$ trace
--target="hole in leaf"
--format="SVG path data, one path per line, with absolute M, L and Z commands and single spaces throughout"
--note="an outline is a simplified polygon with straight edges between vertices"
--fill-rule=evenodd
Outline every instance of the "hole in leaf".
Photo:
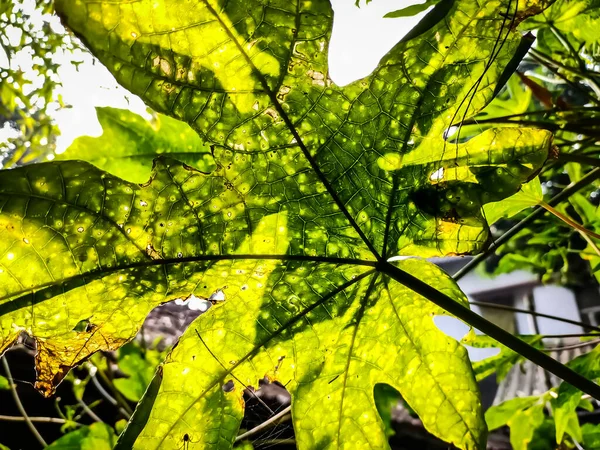
M 234 390 L 235 386 L 233 380 L 230 380 L 222 386 L 223 391 L 226 392 L 231 392 Z
M 90 322 L 89 319 L 83 319 L 77 323 L 73 329 L 73 331 L 80 332 L 91 332 L 95 327 L 95 325 Z

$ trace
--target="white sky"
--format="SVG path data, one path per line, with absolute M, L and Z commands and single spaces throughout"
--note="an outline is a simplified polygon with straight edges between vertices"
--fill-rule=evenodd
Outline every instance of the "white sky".
M 332 0 L 335 16 L 334 28 L 330 46 L 330 77 L 338 84 L 343 85 L 368 75 L 376 66 L 379 61 L 423 16 L 426 12 L 410 18 L 394 19 L 383 19 L 386 13 L 420 2 L 413 0 L 374 0 L 366 6 L 362 0 L 360 8 L 356 7 L 353 0 Z M 109 71 L 87 54 L 78 52 L 73 56 L 58 56 L 57 60 L 64 63 L 59 70 L 59 77 L 64 86 L 57 91 L 71 108 L 58 110 L 54 115 L 61 133 L 57 140 L 57 152 L 62 153 L 76 137 L 83 135 L 101 135 L 101 128 L 97 120 L 94 108 L 98 106 L 109 106 L 127 109 L 142 115 L 146 115 L 146 108 L 142 101 L 118 85 Z M 31 55 L 19 55 L 15 60 L 25 71 L 32 66 Z M 0 49 L 0 68 L 6 67 L 7 60 Z M 24 0 L 28 12 L 33 10 L 33 0 Z M 51 22 L 55 28 L 63 28 L 56 16 Z M 77 68 L 68 62 L 69 60 L 84 61 Z M 34 20 L 42 19 L 39 14 L 34 14 Z

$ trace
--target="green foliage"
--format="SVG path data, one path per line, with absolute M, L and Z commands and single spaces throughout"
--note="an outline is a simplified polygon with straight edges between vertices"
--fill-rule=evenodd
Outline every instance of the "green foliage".
M 533 28 L 538 29 L 538 38 L 540 48 L 550 55 L 556 56 L 562 59 L 574 55 L 568 55 L 562 41 L 567 41 L 574 49 L 581 50 L 594 59 L 599 56 L 600 35 L 597 30 L 600 25 L 600 3 L 596 0 L 559 0 L 539 15 L 527 20 L 525 28 Z
M 138 183 L 146 182 L 150 176 L 153 161 L 158 155 L 166 154 L 204 172 L 210 172 L 215 168 L 209 148 L 203 145 L 198 135 L 186 124 L 161 114 L 156 115 L 152 121 L 147 121 L 138 115 L 125 110 L 109 108 L 97 108 L 98 119 L 103 128 L 103 134 L 96 138 L 84 136 L 75 140 L 65 153 L 56 156 L 58 160 L 81 159 L 87 161 L 104 170 L 127 181 Z
M 119 378 L 114 380 L 115 387 L 129 400 L 135 402 L 139 401 L 153 377 L 157 367 L 161 363 L 164 358 L 164 354 L 154 349 L 144 349 L 139 344 L 129 343 L 118 349 L 118 364 L 119 368 L 126 376 L 126 378 Z
M 51 111 L 63 105 L 56 91 L 60 83 L 57 76 L 58 63 L 54 60 L 57 53 L 72 50 L 77 47 L 56 21 L 56 17 L 51 16 L 53 0 L 35 0 L 35 9 L 31 10 L 31 5 L 21 1 L 1 0 L 0 5 L 0 59 L 6 58 L 8 64 L 3 66 L 0 71 L 0 128 L 7 126 L 17 131 L 17 135 L 0 143 L 0 161 L 4 167 L 31 162 L 53 152 L 55 137 L 59 132 L 50 114 Z M 27 54 L 32 60 L 32 66 L 26 70 L 18 64 L 17 60 Z
M 513 366 L 522 362 L 526 359 L 523 356 L 507 347 L 484 335 L 476 335 L 470 332 L 461 342 L 472 347 L 479 348 L 497 348 L 501 351 L 497 355 L 483 359 L 472 364 L 477 380 L 480 381 L 495 373 L 498 384 L 506 377 Z M 519 336 L 524 341 L 536 347 L 540 347 L 542 336 L 531 335 Z
M 63 436 L 48 446 L 46 450 L 111 450 L 115 445 L 117 438 L 112 428 L 106 424 L 102 423 L 95 423 L 89 426 L 84 426 Z
M 581 428 L 582 432 L 584 449 L 588 450 L 596 450 L 600 449 L 600 425 L 587 423 L 589 424 L 584 424 Z
M 69 153 L 130 179 L 143 177 L 150 147 L 157 156 L 148 183 L 138 185 L 81 161 L 61 161 L 18 168 L 0 176 L 0 352 L 24 330 L 37 339 L 38 387 L 48 396 L 73 365 L 99 350 L 116 350 L 134 336 L 150 309 L 164 302 L 194 295 L 218 304 L 191 324 L 159 370 L 118 445 L 122 448 L 232 447 L 243 415 L 243 389 L 265 377 L 282 382 L 292 395 L 292 412 L 298 448 L 342 446 L 385 448 L 387 436 L 373 397 L 375 386 L 384 382 L 398 391 L 432 433 L 461 448 L 484 448 L 486 432 L 477 385 L 465 349 L 435 327 L 433 317 L 447 312 L 389 275 L 392 268 L 417 277 L 466 307 L 469 303 L 453 281 L 432 263 L 414 257 L 390 264 L 390 256 L 440 256 L 481 251 L 489 236 L 482 206 L 509 197 L 541 169 L 552 143 L 549 131 L 524 128 L 488 129 L 465 142 L 446 142 L 444 133 L 456 120 L 473 116 L 488 103 L 524 40 L 498 13 L 499 9 L 524 18 L 540 9 L 538 2 L 516 3 L 455 1 L 443 19 L 392 49 L 371 75 L 341 88 L 327 78 L 327 51 L 333 15 L 328 1 L 291 5 L 287 2 L 182 2 L 177 0 L 107 1 L 59 0 L 56 6 L 64 21 L 124 85 L 154 109 L 188 123 L 212 149 L 215 167 L 205 168 L 207 151 L 196 139 L 187 150 L 188 128 L 162 116 L 159 127 L 134 116 L 105 110 L 103 137 L 79 140 Z M 136 399 L 144 376 L 125 384 Z M 134 355 L 125 364 L 130 375 L 143 363 Z M 129 157 L 130 165 L 108 165 L 107 152 L 113 158 Z M 190 157 L 190 165 L 175 160 Z
M 486 411 L 485 418 L 490 431 L 505 425 L 510 428 L 510 435 L 511 443 L 515 449 L 541 449 L 564 444 L 570 449 L 574 440 L 579 444 L 583 443 L 586 449 L 598 448 L 596 426 L 585 425 L 581 427 L 577 413 L 578 408 L 589 409 L 589 405 L 582 398 L 582 392 L 567 383 L 563 382 L 558 388 L 536 396 L 514 398 L 492 407 Z M 600 346 L 590 352 L 580 356 L 568 363 L 569 367 L 590 379 L 596 379 L 600 377 L 600 365 L 598 354 Z M 552 411 L 551 415 L 547 416 L 543 413 L 545 408 Z
M 439 3 L 441 0 L 425 0 L 423 3 L 407 6 L 403 8 L 386 14 L 385 17 L 390 18 L 395 18 L 413 16 L 418 14 Z
M 6 390 L 10 389 L 10 383 L 6 377 L 2 376 L 0 376 L 0 390 Z
M 385 434 L 386 438 L 393 436 L 395 432 L 392 426 L 392 411 L 398 404 L 401 400 L 401 397 L 398 391 L 385 384 L 377 384 L 374 389 L 374 399 L 378 414 L 380 416 L 385 428 Z

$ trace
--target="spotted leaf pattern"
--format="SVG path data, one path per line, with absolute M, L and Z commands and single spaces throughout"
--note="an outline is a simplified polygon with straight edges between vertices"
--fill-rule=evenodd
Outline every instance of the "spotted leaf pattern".
M 372 399 L 375 384 L 386 383 L 398 389 L 431 432 L 463 449 L 484 448 L 486 432 L 476 382 L 464 348 L 437 329 L 433 318 L 446 312 L 388 275 L 383 268 L 394 265 L 466 305 L 464 297 L 449 277 L 421 257 L 471 253 L 481 249 L 489 236 L 481 206 L 514 194 L 544 163 L 552 140 L 548 131 L 527 129 L 490 129 L 470 140 L 446 139 L 454 123 L 479 111 L 490 100 L 518 52 L 522 37 L 513 30 L 516 22 L 536 9 L 537 1 L 440 2 L 426 21 L 389 52 L 370 76 L 340 88 L 327 75 L 327 48 L 334 18 L 328 1 L 108 0 L 56 0 L 56 7 L 63 20 L 124 85 L 156 110 L 188 123 L 210 147 L 215 166 L 208 174 L 164 155 L 156 159 L 149 182 L 140 185 L 126 181 L 82 161 L 59 161 L 14 169 L 0 175 L 0 352 L 9 346 L 23 330 L 37 339 L 38 388 L 49 395 L 71 367 L 97 350 L 115 349 L 133 337 L 147 313 L 158 304 L 191 295 L 223 300 L 192 324 L 160 370 L 119 443 L 120 448 L 231 448 L 243 414 L 242 390 L 265 376 L 284 383 L 292 394 L 292 410 L 299 448 L 386 448 L 385 433 Z M 126 149 L 114 146 L 117 158 Z

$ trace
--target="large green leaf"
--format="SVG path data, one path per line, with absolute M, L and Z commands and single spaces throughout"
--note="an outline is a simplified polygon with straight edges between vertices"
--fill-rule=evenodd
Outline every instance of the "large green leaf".
M 454 2 L 444 20 L 394 48 L 371 76 L 342 88 L 327 79 L 327 46 L 332 24 L 331 8 L 327 2 L 186 2 L 181 0 L 103 1 L 58 0 L 57 6 L 64 18 L 124 85 L 157 110 L 188 121 L 214 149 L 216 168 L 208 175 L 171 159 L 158 158 L 148 184 L 128 183 L 83 162 L 54 162 L 5 171 L 0 178 L 0 351 L 10 345 L 22 330 L 37 338 L 39 387 L 49 394 L 72 365 L 100 349 L 115 349 L 132 337 L 151 308 L 165 301 L 196 295 L 220 304 L 190 326 L 161 369 L 124 436 L 139 448 L 228 447 L 236 436 L 243 409 L 242 390 L 267 375 L 284 383 L 292 394 L 293 416 L 299 448 L 360 446 L 385 447 L 385 433 L 372 397 L 375 384 L 386 383 L 398 390 L 432 432 L 461 448 L 483 448 L 485 433 L 477 387 L 465 350 L 435 327 L 432 318 L 445 312 L 383 272 L 389 257 L 399 255 L 431 256 L 477 251 L 488 240 L 482 205 L 514 194 L 544 163 L 552 137 L 545 131 L 525 129 L 490 129 L 462 144 L 448 144 L 442 136 L 455 119 L 474 114 L 488 102 L 521 40 L 498 11 L 528 15 L 532 2 L 515 12 L 515 2 Z M 466 300 L 451 279 L 430 263 L 410 258 L 395 264 L 466 305 Z
M 413 40 L 396 45 L 370 76 L 343 87 L 335 86 L 327 75 L 328 45 L 333 15 L 329 3 L 323 0 L 295 4 L 280 0 L 271 3 L 202 1 L 185 3 L 180 0 L 110 1 L 60 0 L 55 4 L 67 24 L 84 39 L 95 55 L 112 71 L 118 81 L 155 109 L 188 122 L 215 148 L 215 160 L 229 164 L 231 157 L 251 154 L 290 155 L 285 167 L 289 175 L 302 176 L 301 184 L 321 182 L 369 241 L 373 250 L 388 255 L 465 253 L 480 250 L 487 238 L 481 205 L 516 192 L 521 182 L 547 156 L 538 149 L 548 143 L 549 135 L 541 130 L 488 131 L 462 146 L 445 143 L 443 132 L 459 119 L 477 112 L 491 99 L 496 82 L 516 52 L 522 38 L 499 12 L 515 15 L 513 2 L 492 1 L 481 4 L 456 1 L 445 19 Z M 540 9 L 537 1 L 522 4 L 519 17 Z

